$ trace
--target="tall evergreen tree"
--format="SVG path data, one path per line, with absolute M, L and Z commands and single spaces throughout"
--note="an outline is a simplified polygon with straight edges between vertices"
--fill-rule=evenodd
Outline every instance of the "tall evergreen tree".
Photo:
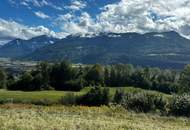
M 0 70 L 0 88 L 5 88 L 6 86 L 6 76 L 7 78 L 5 71 L 1 69 Z
M 56 87 L 54 88 L 60 90 L 64 90 L 65 88 L 66 82 L 72 80 L 75 76 L 76 73 L 75 72 L 72 66 L 69 62 L 65 61 L 62 62 L 58 64 L 53 65 L 52 69 L 50 73 L 50 77 L 51 85 L 52 86 Z

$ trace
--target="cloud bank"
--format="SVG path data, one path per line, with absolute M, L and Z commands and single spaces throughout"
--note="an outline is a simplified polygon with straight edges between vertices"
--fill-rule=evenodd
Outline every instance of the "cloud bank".
M 87 33 L 110 32 L 120 33 L 131 32 L 136 32 L 143 33 L 155 31 L 161 32 L 164 31 L 176 31 L 182 35 L 190 38 L 190 0 L 174 0 L 170 1 L 162 0 L 121 0 L 119 2 L 107 5 L 101 9 L 101 13 L 97 14 L 95 18 L 93 18 L 86 12 L 81 13 L 81 16 L 78 17 L 70 14 L 60 16 L 57 20 L 59 24 L 63 31 L 67 31 L 69 33 Z M 64 18 L 68 16 L 70 18 Z

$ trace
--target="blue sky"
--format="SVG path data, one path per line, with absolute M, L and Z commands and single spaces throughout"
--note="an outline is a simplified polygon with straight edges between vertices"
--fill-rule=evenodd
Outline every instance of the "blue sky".
M 7 20 L 13 20 L 19 23 L 24 24 L 30 26 L 37 26 L 42 25 L 51 29 L 54 31 L 60 31 L 59 27 L 53 25 L 53 20 L 57 18 L 59 15 L 63 15 L 67 13 L 73 13 L 80 16 L 81 12 L 87 12 L 93 17 L 97 16 L 95 15 L 101 12 L 101 8 L 108 4 L 115 3 L 113 2 L 117 2 L 120 0 L 88 0 L 78 1 L 79 2 L 85 6 L 86 7 L 79 7 L 82 5 L 77 5 L 76 9 L 69 8 L 70 5 L 71 7 L 73 3 L 77 1 L 74 0 L 36 0 L 39 4 L 35 4 L 35 0 L 5 0 L 1 0 L 0 7 L 0 18 Z M 35 16 L 35 12 L 40 12 L 50 17 L 48 18 L 42 18 L 36 15 Z M 50 5 L 42 4 L 40 3 L 44 1 L 45 1 Z
M 84 36 L 93 34 L 97 34 L 101 32 L 112 32 L 116 33 L 137 32 L 139 33 L 154 32 L 175 31 L 187 38 L 190 38 L 190 0 L 177 0 L 173 1 L 159 0 L 1 0 L 0 5 L 0 44 L 3 44 L 15 38 L 28 39 L 36 36 L 43 35 L 48 35 L 59 38 L 63 38 L 69 35 L 74 34 L 79 34 Z

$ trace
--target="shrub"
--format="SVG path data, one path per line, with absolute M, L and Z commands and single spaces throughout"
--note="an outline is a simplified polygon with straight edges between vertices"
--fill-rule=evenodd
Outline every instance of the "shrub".
M 32 101 L 31 100 L 31 104 L 37 105 L 50 106 L 56 104 L 56 103 L 48 99 L 40 99 L 42 100 Z
M 109 89 L 103 88 L 105 89 L 101 89 L 101 87 L 94 87 L 96 88 L 92 88 L 88 93 L 81 97 L 79 101 L 77 102 L 81 105 L 95 106 L 108 105 L 110 101 L 110 98 Z
M 161 111 L 165 110 L 166 102 L 166 100 L 160 95 L 151 94 L 143 92 L 139 92 L 141 93 L 131 94 L 126 94 L 122 100 L 121 104 L 127 109 L 133 110 L 137 112 L 148 112 L 152 111 L 161 110 Z
M 190 116 L 190 95 L 185 94 L 183 95 L 173 96 L 173 97 L 169 104 L 169 109 L 170 107 L 169 113 L 176 116 Z
M 59 104 L 66 105 L 76 105 L 77 103 L 78 96 L 74 95 L 74 93 L 69 93 L 64 96 L 60 98 L 59 103 Z
M 120 104 L 125 94 L 124 95 L 124 91 L 120 90 L 116 90 L 113 101 L 115 103 Z

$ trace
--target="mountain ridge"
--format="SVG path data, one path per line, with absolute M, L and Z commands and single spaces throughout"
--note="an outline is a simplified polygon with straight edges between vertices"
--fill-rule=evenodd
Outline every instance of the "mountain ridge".
M 120 33 L 122 34 L 114 33 L 103 33 L 99 35 L 92 37 L 70 36 L 67 37 L 58 41 L 54 44 L 45 46 L 35 51 L 28 55 L 21 57 L 28 60 L 43 60 L 50 61 L 69 60 L 74 63 L 94 64 L 97 63 L 106 64 L 125 63 L 129 63 L 137 65 L 148 66 L 152 66 L 164 68 L 180 68 L 186 64 L 190 62 L 190 46 L 190 40 L 183 37 L 176 32 L 172 31 L 168 32 L 154 32 L 142 34 L 136 33 Z
M 127 33 L 101 33 L 98 35 L 88 35 L 84 36 L 80 35 L 70 35 L 65 38 L 61 39 L 57 39 L 43 35 L 38 37 L 35 37 L 29 40 L 16 39 L 6 44 L 0 48 L 0 57 L 6 57 L 22 60 L 34 60 L 39 61 L 44 60 L 53 62 L 63 60 L 69 60 L 74 63 L 91 64 L 99 63 L 102 64 L 109 64 L 126 63 L 143 66 L 147 66 L 165 68 L 181 68 L 185 65 L 190 63 L 190 40 L 183 37 L 175 31 L 170 31 L 168 32 L 153 32 L 142 34 L 133 32 Z

